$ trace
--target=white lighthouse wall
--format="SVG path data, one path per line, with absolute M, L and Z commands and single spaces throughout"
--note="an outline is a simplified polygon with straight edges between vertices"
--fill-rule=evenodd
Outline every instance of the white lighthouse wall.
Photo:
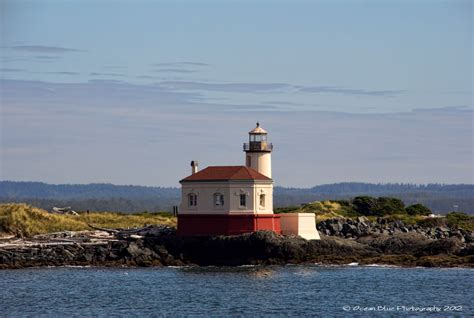
M 266 176 L 270 178 L 272 178 L 271 160 L 271 153 L 269 152 L 247 152 L 246 155 L 246 165 L 251 168 Z M 250 156 L 250 165 L 248 165 L 248 162 L 247 157 Z
M 182 182 L 182 196 L 179 210 L 179 214 L 273 214 L 273 184 L 270 182 L 255 181 L 245 182 Z M 224 195 L 224 206 L 216 206 L 214 196 L 217 192 Z M 188 198 L 191 193 L 197 195 L 197 206 L 189 206 L 189 200 Z M 246 207 L 240 206 L 240 194 L 246 194 Z M 265 195 L 264 206 L 260 206 L 260 195 Z

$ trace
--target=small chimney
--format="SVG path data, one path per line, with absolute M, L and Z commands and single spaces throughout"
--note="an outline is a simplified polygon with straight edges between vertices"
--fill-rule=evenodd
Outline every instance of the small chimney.
M 192 162 L 191 160 L 192 174 L 196 174 L 194 173 L 198 172 L 198 161 L 193 160 Z

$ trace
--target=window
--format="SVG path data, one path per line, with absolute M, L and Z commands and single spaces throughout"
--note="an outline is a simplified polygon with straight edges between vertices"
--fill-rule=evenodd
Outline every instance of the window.
M 197 206 L 197 195 L 192 193 L 188 195 L 188 203 L 189 207 L 193 207 Z
M 224 204 L 224 195 L 220 193 L 215 193 L 214 196 L 214 205 L 217 207 L 222 207 Z
M 250 142 L 259 142 L 266 141 L 267 139 L 267 135 L 263 134 L 251 134 L 250 137 Z
M 240 205 L 241 207 L 245 207 L 246 205 L 246 195 L 244 194 L 240 194 Z
M 265 194 L 260 194 L 260 205 L 261 207 L 265 207 Z
M 251 156 L 246 156 L 246 165 L 247 167 L 251 167 Z

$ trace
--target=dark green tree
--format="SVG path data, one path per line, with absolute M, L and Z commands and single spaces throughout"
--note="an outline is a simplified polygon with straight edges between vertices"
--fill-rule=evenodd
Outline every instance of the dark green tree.
M 419 215 L 427 216 L 431 214 L 432 212 L 430 209 L 425 206 L 421 204 L 415 204 L 408 206 L 406 209 L 407 214 L 412 216 Z
M 405 208 L 405 206 L 402 200 L 396 198 L 388 197 L 380 197 L 376 199 L 376 205 L 374 209 L 374 215 L 381 216 L 397 214 L 404 214 L 406 213 Z
M 397 214 L 406 214 L 404 203 L 400 199 L 388 197 L 382 197 L 376 198 L 368 196 L 359 196 L 354 198 L 352 202 L 353 208 L 355 212 L 361 215 L 370 216 L 381 216 Z
M 353 199 L 352 203 L 354 207 L 355 212 L 359 214 L 368 216 L 373 215 L 374 215 L 373 212 L 376 205 L 376 199 L 372 197 L 368 196 L 358 196 Z

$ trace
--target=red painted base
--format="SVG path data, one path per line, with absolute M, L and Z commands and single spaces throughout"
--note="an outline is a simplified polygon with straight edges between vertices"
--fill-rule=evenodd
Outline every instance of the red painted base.
M 218 215 L 212 214 L 198 215 L 178 214 L 178 235 L 188 236 L 193 235 L 235 235 L 262 230 L 266 230 L 273 231 L 279 234 L 281 233 L 280 220 L 280 216 L 273 214 L 247 215 Z

